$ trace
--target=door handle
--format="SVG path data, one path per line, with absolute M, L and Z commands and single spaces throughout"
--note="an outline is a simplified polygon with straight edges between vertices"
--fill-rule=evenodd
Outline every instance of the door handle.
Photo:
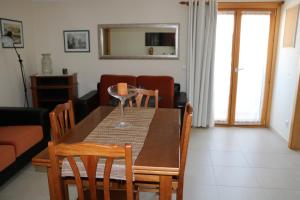
M 235 69 L 236 74 L 238 71 L 244 70 L 244 68 L 240 67 L 236 68 Z

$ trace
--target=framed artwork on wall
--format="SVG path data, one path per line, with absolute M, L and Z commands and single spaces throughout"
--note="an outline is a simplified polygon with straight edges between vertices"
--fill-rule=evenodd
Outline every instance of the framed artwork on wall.
M 296 37 L 298 20 L 299 10 L 299 4 L 298 4 L 286 10 L 285 23 L 284 34 L 283 43 L 283 47 L 290 47 L 294 48 L 295 47 L 295 43 Z
M 0 18 L 1 36 L 8 36 L 12 38 L 13 39 L 13 43 L 14 44 L 2 43 L 2 47 L 5 48 L 13 48 L 13 44 L 16 48 L 24 48 L 24 43 L 23 30 L 22 21 L 13 20 L 9 19 Z
M 90 52 L 90 41 L 89 30 L 65 30 L 67 31 L 63 31 L 64 39 L 64 48 L 65 52 Z

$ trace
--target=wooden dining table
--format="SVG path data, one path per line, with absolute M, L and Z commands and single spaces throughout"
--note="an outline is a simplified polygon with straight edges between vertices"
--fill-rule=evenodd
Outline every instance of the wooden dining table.
M 133 169 L 135 181 L 146 182 L 150 181 L 159 183 L 160 186 L 159 191 L 161 200 L 170 200 L 172 195 L 172 176 L 178 176 L 179 170 L 179 153 L 180 131 L 180 118 L 179 120 L 180 113 L 178 109 L 158 108 L 156 111 L 150 124 L 148 133 L 143 146 L 137 158 L 134 163 Z M 82 142 L 94 129 L 115 107 L 101 106 L 92 112 L 75 126 L 75 128 L 66 133 L 58 142 L 69 143 L 73 143 Z M 32 159 L 32 165 L 46 167 L 47 171 L 50 197 L 51 200 L 55 200 L 55 193 L 54 189 L 52 171 L 49 158 L 48 149 L 46 148 Z

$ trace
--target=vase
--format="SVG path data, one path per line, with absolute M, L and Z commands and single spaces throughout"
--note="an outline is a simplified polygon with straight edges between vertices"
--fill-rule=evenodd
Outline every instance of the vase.
M 42 74 L 52 74 L 53 70 L 52 69 L 52 65 L 51 54 L 47 53 L 43 54 L 42 53 L 42 58 L 41 62 L 42 66 Z
M 153 55 L 154 50 L 153 47 L 150 47 L 148 50 L 148 54 L 151 55 Z

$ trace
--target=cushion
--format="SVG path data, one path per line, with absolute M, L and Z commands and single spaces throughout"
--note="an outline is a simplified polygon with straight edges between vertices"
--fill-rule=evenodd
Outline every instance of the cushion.
M 159 107 L 168 108 L 173 108 L 174 102 L 174 80 L 172 77 L 168 76 L 138 76 L 137 79 L 137 85 L 138 87 L 147 89 L 152 90 L 158 89 L 160 93 L 158 93 L 161 98 L 159 101 Z
M 136 86 L 136 78 L 135 76 L 123 75 L 111 75 L 105 74 L 101 76 L 101 77 L 99 89 L 99 95 L 100 105 L 109 105 L 111 100 L 114 98 L 112 97 L 108 94 L 107 89 L 109 86 L 114 85 L 120 82 L 124 82 L 130 85 Z
M 0 144 L 7 144 L 14 145 L 15 151 L 17 157 L 29 149 L 43 139 L 43 131 L 41 126 L 37 125 L 29 125 L 27 126 L 8 126 L 0 127 Z
M 0 171 L 4 170 L 7 167 L 11 164 L 16 160 L 15 149 L 13 145 L 0 145 L 0 153 L 1 157 L 0 162 Z

